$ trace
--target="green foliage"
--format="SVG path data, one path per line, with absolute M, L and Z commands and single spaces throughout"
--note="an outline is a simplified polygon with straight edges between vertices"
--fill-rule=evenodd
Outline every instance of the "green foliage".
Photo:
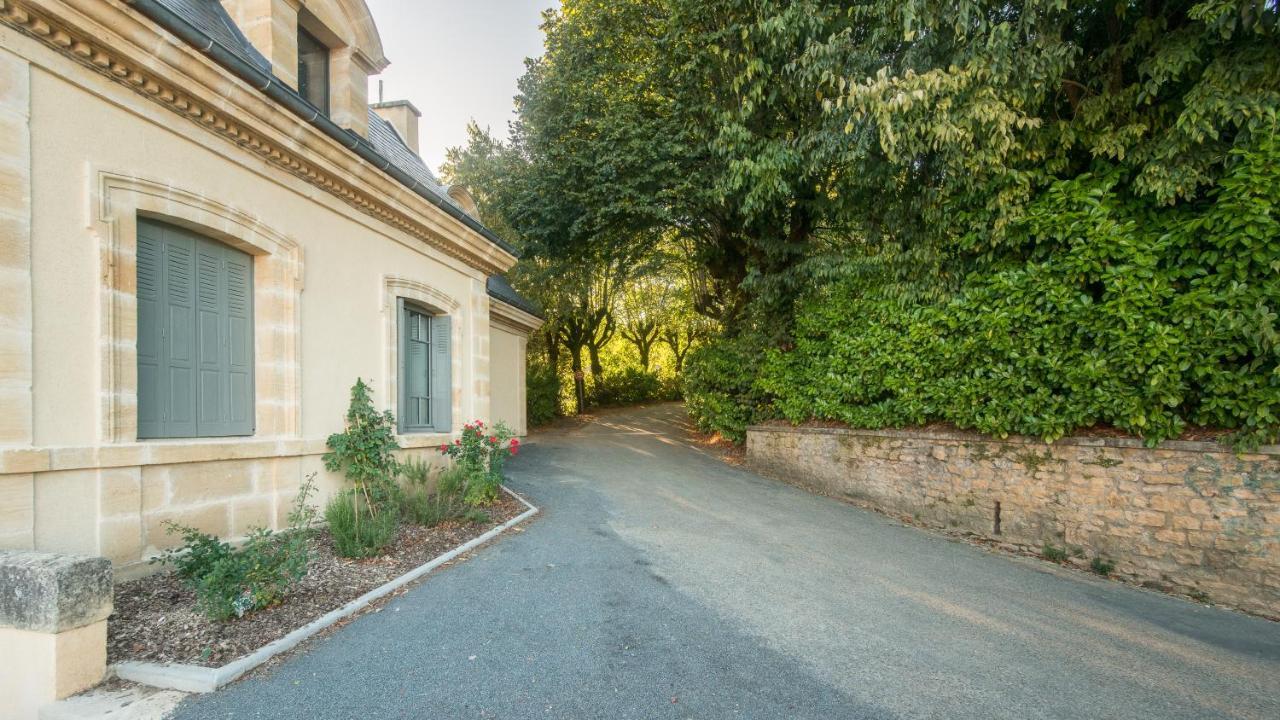
M 358 492 L 374 503 L 380 502 L 397 470 L 397 464 L 393 452 L 399 448 L 395 438 L 395 421 L 389 410 L 379 413 L 374 409 L 369 386 L 359 378 L 351 391 L 351 398 L 344 432 L 330 435 L 326 442 L 330 450 L 322 458 L 326 469 L 332 472 L 343 472 Z
M 660 246 L 679 248 L 658 278 L 682 282 L 694 311 L 720 320 L 724 335 L 693 357 L 684 383 L 697 425 L 740 439 L 746 425 L 777 411 L 794 420 L 823 418 L 876 427 L 944 420 L 998 435 L 1018 432 L 1053 438 L 1091 424 L 1108 423 L 1156 442 L 1194 424 L 1234 428 L 1242 445 L 1276 439 L 1280 412 L 1276 317 L 1278 264 L 1276 126 L 1280 111 L 1280 13 L 1275 2 L 1216 0 L 1137 4 L 904 0 L 566 0 L 546 17 L 547 50 L 522 79 L 514 137 L 508 146 L 477 133 L 455 167 L 486 186 L 483 196 L 530 251 L 531 287 L 545 288 L 551 330 L 571 356 L 571 369 L 604 385 L 600 357 L 614 330 L 615 298 Z M 643 363 L 653 346 L 652 314 L 642 291 L 628 309 L 623 291 L 622 324 Z
M 744 336 L 733 339 L 722 339 L 695 349 L 688 359 L 683 379 L 683 389 L 687 410 L 696 427 L 703 432 L 717 433 L 735 442 L 744 442 L 747 426 L 763 418 L 766 413 L 764 396 L 754 387 L 754 375 L 748 370 L 758 363 L 762 348 L 760 339 L 752 336 Z
M 1108 576 L 1115 570 L 1115 563 L 1100 556 L 1096 556 L 1091 559 L 1090 566 L 1091 571 L 1101 576 Z
M 605 373 L 600 384 L 592 386 L 589 396 L 590 405 L 604 407 L 632 405 L 664 399 L 665 388 L 657 374 L 629 366 L 621 371 Z
M 1247 445 L 1274 440 L 1280 431 L 1280 360 L 1275 323 L 1280 287 L 1280 144 L 1273 134 L 1258 137 L 1253 148 L 1235 150 L 1230 172 L 1203 202 L 1171 208 L 1126 193 L 1121 170 L 1100 162 L 1095 172 L 1055 184 L 1032 204 L 1010 233 L 1036 243 L 1027 260 L 993 261 L 970 274 L 947 301 L 904 304 L 855 281 L 823 288 L 800 306 L 794 349 L 770 352 L 757 382 L 783 416 L 797 423 L 819 417 L 871 428 L 941 420 L 1003 437 L 1018 432 L 1053 440 L 1079 428 L 1106 423 L 1154 441 L 1177 437 L 1188 423 L 1238 429 L 1237 440 Z
M 527 420 L 530 426 L 537 427 L 551 422 L 561 415 L 559 399 L 561 391 L 560 379 L 555 369 L 546 364 L 530 362 L 526 376 Z
M 449 521 L 463 518 L 469 510 L 464 498 L 468 478 L 466 472 L 458 465 L 436 470 L 425 462 L 411 460 L 401 465 L 403 479 L 407 487 L 402 496 L 402 514 L 409 522 L 430 527 Z
M 278 534 L 264 528 L 253 528 L 244 543 L 238 548 L 193 528 L 170 522 L 166 523 L 167 532 L 181 534 L 183 545 L 169 550 L 154 562 L 172 563 L 178 576 L 195 593 L 199 609 L 213 620 L 229 620 L 281 602 L 291 587 L 305 575 L 309 559 L 310 530 L 316 516 L 316 509 L 307 502 L 314 492 L 314 474 L 307 477 L 296 496 L 289 518 L 289 530 Z
M 1041 556 L 1045 559 L 1054 562 L 1062 563 L 1068 560 L 1068 552 L 1064 549 L 1047 543 L 1042 547 Z
M 481 420 L 464 425 L 462 436 L 451 445 L 441 445 L 440 452 L 453 460 L 465 479 L 461 492 L 463 502 L 472 507 L 486 506 L 496 502 L 503 478 L 503 467 L 507 458 L 518 453 L 519 443 L 508 426 L 501 422 L 489 428 Z
M 465 521 L 472 524 L 486 524 L 492 521 L 491 515 L 486 511 L 479 508 L 469 508 L 462 516 Z
M 324 466 L 331 472 L 342 471 L 352 483 L 352 490 L 334 495 L 326 507 L 325 514 L 339 554 L 345 557 L 365 557 L 380 554 L 394 538 L 398 525 L 399 489 L 393 480 L 400 469 L 393 453 L 399 447 L 395 437 L 395 420 L 389 411 L 377 412 L 373 405 L 369 386 L 359 379 L 353 387 L 344 432 L 330 435 L 326 444 L 331 450 L 323 455 Z
M 338 555 L 350 558 L 361 558 L 381 555 L 396 537 L 399 520 L 398 514 L 385 506 L 378 511 L 371 511 L 364 497 L 353 489 L 342 492 L 331 498 L 325 509 L 325 516 Z

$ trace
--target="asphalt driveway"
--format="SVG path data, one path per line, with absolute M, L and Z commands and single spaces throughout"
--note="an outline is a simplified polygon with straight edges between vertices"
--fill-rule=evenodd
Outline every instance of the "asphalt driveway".
M 539 519 L 461 565 L 440 572 L 375 614 L 364 616 L 272 672 L 181 704 L 179 718 L 856 718 L 1280 718 L 1280 624 L 1201 606 L 1032 561 L 999 556 L 737 469 L 686 443 L 682 409 L 666 405 L 607 413 L 583 427 L 535 435 L 510 468 L 512 486 L 544 509 Z

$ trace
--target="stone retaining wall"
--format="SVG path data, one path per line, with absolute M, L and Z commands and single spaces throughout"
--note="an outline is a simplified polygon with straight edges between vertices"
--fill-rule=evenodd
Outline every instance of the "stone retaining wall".
M 1270 617 L 1280 617 L 1280 446 L 1241 455 L 1213 442 L 1167 442 L 1152 450 L 1134 439 L 1066 438 L 1051 444 L 1020 438 L 1001 440 L 961 433 L 922 431 L 886 431 L 760 426 L 747 431 L 747 458 L 755 469 L 832 495 L 867 503 L 882 511 L 909 516 L 920 522 L 1037 548 L 1048 544 L 1086 558 L 1100 557 L 1115 563 L 1115 573 L 1136 581 Z

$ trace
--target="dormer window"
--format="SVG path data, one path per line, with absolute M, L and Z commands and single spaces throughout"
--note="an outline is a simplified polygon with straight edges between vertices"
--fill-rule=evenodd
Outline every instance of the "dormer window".
M 326 115 L 330 115 L 329 81 L 330 49 L 313 35 L 299 26 L 298 31 L 298 90 L 301 96 Z

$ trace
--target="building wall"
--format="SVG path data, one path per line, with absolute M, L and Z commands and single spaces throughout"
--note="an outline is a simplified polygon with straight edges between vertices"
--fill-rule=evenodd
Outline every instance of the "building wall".
M 453 315 L 454 424 L 490 416 L 490 326 L 485 274 L 376 219 L 166 108 L 10 29 L 0 27 L 0 221 L 6 228 L 0 239 L 0 399 L 0 546 L 106 555 L 125 573 L 138 570 L 146 557 L 173 542 L 159 523 L 171 519 L 226 536 L 241 536 L 253 524 L 278 527 L 302 478 L 316 472 L 323 496 L 343 484 L 320 466 L 326 436 L 341 429 L 351 386 L 358 376 L 373 384 L 377 406 L 395 409 L 394 297 L 401 295 L 424 301 Z M 257 429 L 253 438 L 136 441 L 136 308 L 133 301 L 135 225 L 138 212 L 191 227 L 254 254 Z M 443 435 L 402 437 L 410 452 L 430 452 Z M 504 373 L 515 363 L 504 355 Z
M 1157 587 L 1182 592 L 1271 617 L 1280 617 L 1280 446 L 1240 455 L 1214 443 L 1168 442 L 1153 450 L 1131 439 L 1065 438 L 1052 444 L 1026 439 L 997 440 L 977 435 L 907 431 L 872 431 L 816 428 L 758 427 L 748 430 L 747 457 L 753 468 L 835 496 L 864 502 L 880 510 L 930 524 L 1039 550 L 1046 544 L 1113 561 L 1118 574 Z
M 492 379 L 491 410 L 494 422 L 503 421 L 517 434 L 523 436 L 527 434 L 527 410 L 525 381 L 527 336 L 493 323 L 490 328 L 491 370 Z

